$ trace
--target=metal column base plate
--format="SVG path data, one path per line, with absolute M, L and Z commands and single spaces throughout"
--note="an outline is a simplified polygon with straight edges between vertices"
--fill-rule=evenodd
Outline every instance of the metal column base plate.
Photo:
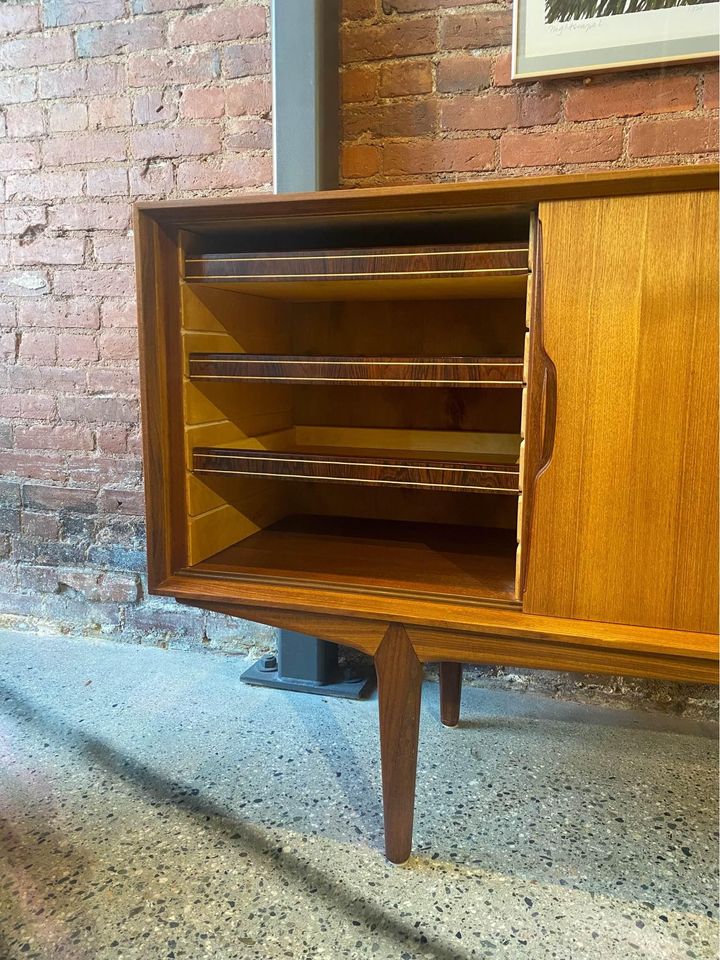
M 336 697 L 354 700 L 360 700 L 370 695 L 375 685 L 375 675 L 372 669 L 365 675 L 352 675 L 340 678 L 335 682 L 324 683 L 296 678 L 282 678 L 276 670 L 269 671 L 265 666 L 266 657 L 263 657 L 242 674 L 241 680 L 252 685 L 330 697 Z

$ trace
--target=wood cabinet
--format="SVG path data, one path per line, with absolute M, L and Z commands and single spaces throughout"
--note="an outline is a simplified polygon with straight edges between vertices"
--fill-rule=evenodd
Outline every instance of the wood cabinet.
M 442 662 L 443 722 L 456 723 L 462 661 L 709 681 L 717 677 L 717 213 L 714 169 L 696 167 L 445 186 L 138 204 L 136 216 L 150 589 L 180 601 L 338 641 L 374 655 L 378 673 L 388 856 L 399 861 L 409 856 L 422 662 Z

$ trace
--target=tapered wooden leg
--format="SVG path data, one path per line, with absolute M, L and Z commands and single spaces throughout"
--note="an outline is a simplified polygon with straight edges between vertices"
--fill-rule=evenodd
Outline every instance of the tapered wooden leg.
M 375 661 L 378 683 L 381 755 L 386 856 L 392 863 L 403 863 L 411 854 L 420 712 L 423 669 L 413 650 L 404 627 L 393 623 L 388 629 L 375 655 Z
M 459 721 L 462 679 L 462 664 L 453 662 L 441 662 L 440 667 L 440 695 L 441 721 L 444 725 L 453 727 L 457 725 Z

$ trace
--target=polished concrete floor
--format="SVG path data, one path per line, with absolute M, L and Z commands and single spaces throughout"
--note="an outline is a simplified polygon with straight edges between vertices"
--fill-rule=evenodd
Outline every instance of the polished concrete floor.
M 717 954 L 717 760 L 715 730 L 710 724 L 470 689 L 464 695 L 462 726 L 454 731 L 439 726 L 437 686 L 424 688 L 414 857 L 402 868 L 388 865 L 383 855 L 376 701 L 357 703 L 246 688 L 237 681 L 244 665 L 240 659 L 67 638 L 0 633 L 0 957 L 80 960 L 385 958 L 611 960 L 631 958 L 716 960 Z

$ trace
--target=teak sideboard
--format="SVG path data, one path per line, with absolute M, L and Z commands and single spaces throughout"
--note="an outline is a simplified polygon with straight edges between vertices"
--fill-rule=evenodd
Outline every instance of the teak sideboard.
M 398 863 L 410 856 L 423 662 L 440 662 L 442 720 L 457 724 L 462 662 L 714 682 L 717 678 L 718 553 L 717 170 L 700 166 L 461 184 L 137 204 L 136 223 L 150 590 L 190 604 L 340 642 L 373 655 L 378 673 L 381 747 L 387 857 Z

